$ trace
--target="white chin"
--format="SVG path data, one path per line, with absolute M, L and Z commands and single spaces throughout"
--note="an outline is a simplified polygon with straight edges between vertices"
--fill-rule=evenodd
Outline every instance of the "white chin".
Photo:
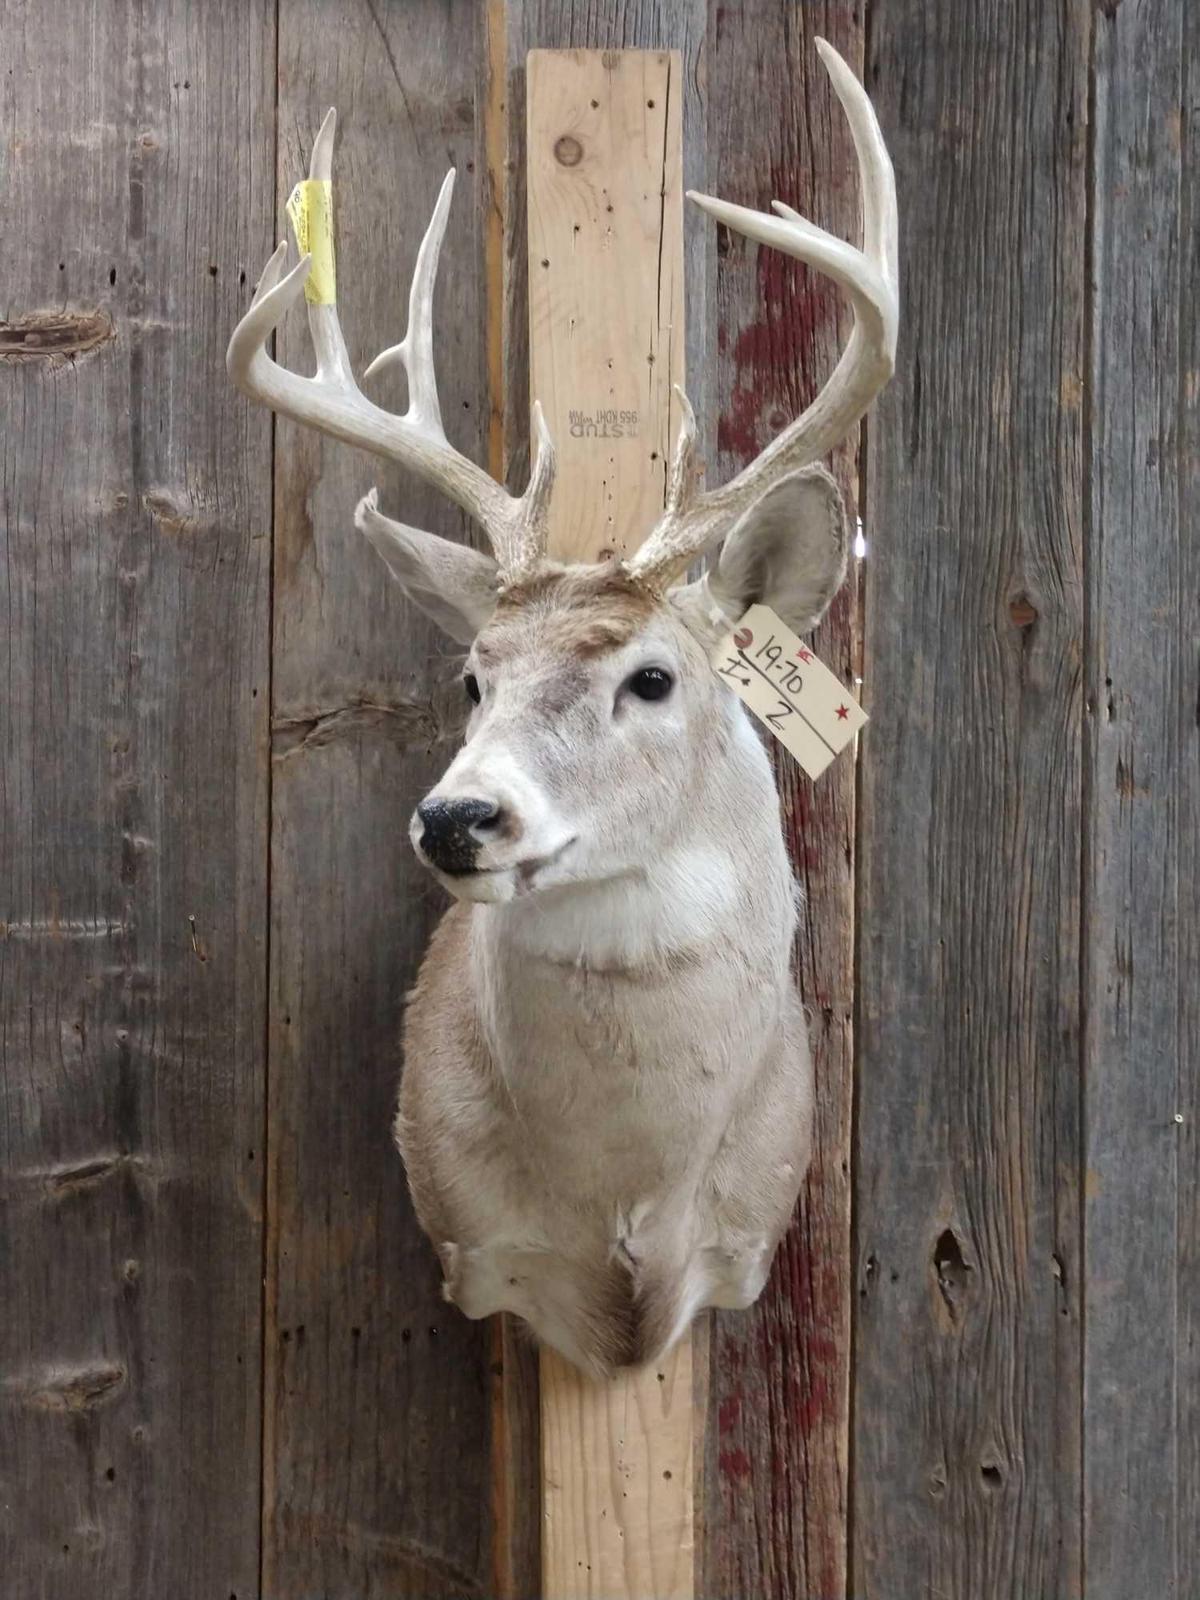
M 575 840 L 571 838 L 544 857 L 504 867 L 454 875 L 441 872 L 418 850 L 418 857 L 456 899 L 476 903 L 504 903 L 574 879 L 568 868 L 564 873 L 561 859 Z
M 500 903 L 513 899 L 517 891 L 517 876 L 514 870 L 495 871 L 453 875 L 436 872 L 438 879 L 455 898 L 464 901 L 478 903 Z

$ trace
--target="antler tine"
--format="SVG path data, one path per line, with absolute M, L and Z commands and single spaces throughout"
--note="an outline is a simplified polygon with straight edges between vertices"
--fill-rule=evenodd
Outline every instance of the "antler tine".
M 819 459 L 846 437 L 893 373 L 898 319 L 898 222 L 893 168 L 875 114 L 865 90 L 840 56 L 824 39 L 817 39 L 818 51 L 847 115 L 859 165 L 863 199 L 864 241 L 861 251 L 831 235 L 776 200 L 771 216 L 691 191 L 688 196 L 716 220 L 739 233 L 794 256 L 832 278 L 849 298 L 855 318 L 852 335 L 830 379 L 808 408 L 727 484 L 705 493 L 691 492 L 689 466 L 695 433 L 685 412 L 672 465 L 672 490 L 662 519 L 628 565 L 631 573 L 661 585 L 723 536 L 735 520 L 782 479 Z
M 442 425 L 433 358 L 432 304 L 438 263 L 455 178 L 453 168 L 447 175 L 417 257 L 410 294 L 408 330 L 402 343 L 383 352 L 367 369 L 367 376 L 400 359 L 408 377 L 409 403 L 404 415 L 393 414 L 367 399 L 355 381 L 340 326 L 335 299 L 308 301 L 308 321 L 317 361 L 316 374 L 309 379 L 280 366 L 265 352 L 266 341 L 310 280 L 313 259 L 308 255 L 281 277 L 288 244 L 282 242 L 267 263 L 249 308 L 235 329 L 227 351 L 227 370 L 234 383 L 254 401 L 342 440 L 403 464 L 444 492 L 481 524 L 494 550 L 502 584 L 521 580 L 535 570 L 545 552 L 549 500 L 554 481 L 555 457 L 539 408 L 535 408 L 536 462 L 526 494 L 518 499 L 449 444 Z M 331 108 L 315 140 L 309 167 L 310 180 L 329 182 L 337 117 Z
M 341 329 L 335 300 L 326 304 L 310 300 L 307 306 L 309 329 L 317 360 L 317 378 L 355 394 L 357 389 Z M 330 182 L 332 178 L 332 156 L 337 123 L 336 109 L 331 107 L 327 112 L 314 142 L 310 158 L 309 181 Z
M 522 503 L 525 509 L 514 548 L 505 569 L 510 581 L 529 576 L 535 571 L 546 554 L 549 532 L 549 510 L 557 466 L 555 449 L 540 401 L 534 401 L 532 409 L 531 433 L 535 452 L 528 486 Z
M 455 179 L 455 169 L 450 169 L 443 181 L 429 226 L 419 249 L 410 289 L 408 326 L 405 337 L 401 342 L 381 352 L 366 369 L 363 377 L 368 378 L 399 361 L 404 366 L 409 388 L 409 416 L 426 422 L 440 429 L 442 425 L 433 358 L 432 331 L 433 296 Z

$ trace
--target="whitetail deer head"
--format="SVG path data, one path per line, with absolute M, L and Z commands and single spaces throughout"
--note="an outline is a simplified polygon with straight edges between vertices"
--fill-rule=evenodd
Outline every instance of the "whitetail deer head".
M 464 646 L 470 714 L 464 747 L 412 820 L 416 850 L 459 900 L 439 929 L 410 1007 L 398 1134 L 420 1220 L 440 1251 L 449 1296 L 473 1317 L 508 1308 L 579 1364 L 599 1371 L 648 1357 L 674 1340 L 699 1305 L 746 1305 L 759 1291 L 806 1166 L 811 1099 L 802 1014 L 787 973 L 795 906 L 769 765 L 738 704 L 708 666 L 710 646 L 753 602 L 766 602 L 798 633 L 817 622 L 844 578 L 847 522 L 834 480 L 817 464 L 855 425 L 892 372 L 898 316 L 896 203 L 892 168 L 868 97 L 840 57 L 822 41 L 820 52 L 850 122 L 863 186 L 864 248 L 854 249 L 778 203 L 772 217 L 700 195 L 690 197 L 725 226 L 804 261 L 837 281 L 854 309 L 854 330 L 832 376 L 810 407 L 726 485 L 702 492 L 695 469 L 695 422 L 685 397 L 662 518 L 632 558 L 567 567 L 546 557 L 547 513 L 556 464 L 539 406 L 532 407 L 536 452 L 529 488 L 517 498 L 454 450 L 443 431 L 433 371 L 432 295 L 454 176 L 447 176 L 416 261 L 406 337 L 366 370 L 399 360 L 408 374 L 409 410 L 396 416 L 369 401 L 353 379 L 334 304 L 307 306 L 318 371 L 309 379 L 279 368 L 263 346 L 305 285 L 308 257 L 283 276 L 285 243 L 274 253 L 228 349 L 228 371 L 244 392 L 279 412 L 410 467 L 473 516 L 489 539 L 491 556 L 387 519 L 370 491 L 355 517 L 410 599 Z M 314 145 L 310 178 L 329 180 L 335 118 L 330 111 Z M 683 582 L 687 566 L 722 545 L 707 575 Z
M 368 365 L 366 377 L 397 361 L 408 375 L 409 409 L 400 417 L 367 400 L 352 376 L 335 304 L 309 304 L 309 323 L 318 363 L 314 379 L 285 371 L 265 351 L 270 332 L 301 293 L 311 265 L 307 256 L 281 279 L 286 242 L 276 250 L 229 345 L 229 374 L 248 395 L 293 418 L 406 465 L 444 491 L 483 526 L 493 558 L 382 516 L 374 490 L 361 501 L 355 519 L 413 602 L 471 651 L 464 682 L 474 702 L 464 750 L 413 820 L 414 844 L 456 895 L 488 899 L 628 865 L 620 856 L 654 850 L 665 786 L 708 725 L 718 690 L 706 665 L 706 645 L 755 600 L 763 600 L 799 633 L 820 619 L 846 572 L 845 516 L 833 481 L 813 465 L 849 433 L 891 375 L 896 344 L 896 208 L 892 168 L 869 99 L 838 54 L 821 41 L 817 45 L 848 116 L 861 170 L 864 249 L 855 250 L 777 202 L 771 217 L 695 193 L 690 197 L 724 225 L 819 268 L 842 286 L 854 309 L 854 330 L 836 370 L 811 406 L 739 474 L 715 490 L 699 491 L 693 466 L 697 426 L 685 397 L 664 515 L 633 558 L 570 580 L 546 556 L 547 512 L 556 463 L 539 405 L 533 407 L 536 459 L 528 490 L 518 499 L 455 450 L 443 431 L 434 375 L 434 283 L 455 174 L 446 176 L 414 269 L 407 337 Z M 330 179 L 335 117 L 330 111 L 315 142 L 309 178 Z M 676 584 L 687 565 L 724 539 L 716 569 L 692 584 Z
M 634 556 L 570 578 L 544 554 L 556 461 L 538 404 L 533 407 L 536 459 L 528 489 L 518 499 L 452 448 L 443 431 L 433 367 L 432 300 L 455 174 L 444 181 L 413 275 L 407 337 L 370 363 L 367 376 L 398 360 L 409 378 L 409 408 L 403 416 L 388 413 L 363 396 L 351 371 L 334 304 L 308 306 L 318 371 L 309 379 L 279 368 L 263 348 L 271 330 L 302 291 L 311 266 L 307 256 L 281 278 L 287 242 L 277 248 L 230 343 L 227 367 L 240 388 L 277 411 L 404 464 L 439 487 L 480 523 L 492 547 L 491 557 L 386 518 L 373 490 L 361 501 L 355 518 L 412 601 L 470 650 L 464 683 L 473 701 L 466 746 L 413 820 L 416 849 L 456 895 L 491 900 L 541 886 L 623 870 L 659 845 L 656 834 L 687 801 L 674 779 L 711 726 L 718 689 L 706 664 L 706 646 L 755 600 L 765 601 L 798 632 L 816 623 L 844 578 L 846 522 L 835 485 L 815 464 L 846 436 L 892 373 L 897 323 L 895 198 L 891 167 L 868 97 L 836 52 L 821 40 L 818 47 L 851 123 L 863 188 L 864 248 L 856 251 L 776 201 L 774 217 L 693 193 L 691 198 L 724 225 L 819 268 L 843 288 L 854 310 L 854 329 L 835 373 L 810 407 L 728 484 L 700 492 L 694 468 L 695 420 L 685 397 L 664 515 Z M 335 121 L 331 110 L 314 145 L 309 177 L 329 180 Z M 676 582 L 689 564 L 724 540 L 715 570 L 692 584 Z

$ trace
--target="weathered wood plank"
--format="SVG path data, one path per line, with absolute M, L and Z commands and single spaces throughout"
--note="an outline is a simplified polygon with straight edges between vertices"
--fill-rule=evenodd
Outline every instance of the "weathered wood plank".
M 1085 957 L 1087 1150 L 1084 1553 L 1089 1598 L 1113 1600 L 1135 1593 L 1187 1596 L 1197 1590 L 1196 1359 L 1196 1135 L 1200 1007 L 1196 966 L 1200 925 L 1196 870 L 1198 823 L 1200 589 L 1195 514 L 1198 369 L 1194 119 L 1197 93 L 1196 23 L 1181 0 L 1153 7 L 1101 6 L 1095 13 L 1094 298 L 1092 308 L 1092 460 L 1088 562 L 1087 790 L 1091 809 L 1085 856 Z M 1185 126 L 1193 142 L 1191 173 L 1181 142 Z
M 794 1225 L 785 1239 L 763 1298 L 750 1313 L 716 1315 L 712 1332 L 702 1593 L 717 1595 L 792 1594 L 830 1600 L 844 1592 L 846 1578 L 851 1270 L 849 1155 L 852 1090 L 854 763 L 845 756 L 815 785 L 779 750 L 775 766 L 805 912 L 796 954 L 797 977 L 810 1014 L 818 1097 L 814 1156 Z M 845 120 L 815 50 L 814 37 L 826 36 L 858 71 L 862 53 L 862 13 L 847 3 L 804 6 L 764 3 L 710 8 L 710 144 L 713 193 L 764 211 L 778 197 L 839 236 L 858 242 L 861 223 L 854 154 Z M 718 476 L 727 477 L 755 455 L 809 400 L 832 371 L 849 326 L 834 285 L 781 255 L 725 234 L 719 241 L 717 275 L 719 433 Z M 850 682 L 860 656 L 854 570 L 815 640 L 817 654 Z M 857 440 L 851 440 L 834 463 L 852 510 L 858 474 Z
M 879 4 L 873 12 L 868 80 L 899 170 L 903 312 L 899 370 L 869 429 L 866 675 L 872 722 L 863 740 L 859 872 L 859 1119 L 857 1136 L 854 1544 L 851 1592 L 862 1597 L 1080 1594 L 1079 928 L 1080 924 L 1083 390 L 1088 16 L 1081 2 L 1050 15 L 1030 4 Z
M 442 899 L 415 862 L 405 831 L 412 807 L 449 758 L 430 688 L 456 674 L 448 643 L 408 605 L 350 522 L 357 496 L 377 480 L 387 510 L 440 533 L 465 534 L 464 519 L 432 491 L 316 435 L 281 422 L 278 435 L 273 716 L 279 733 L 273 786 L 270 1195 L 264 1589 L 267 1595 L 459 1596 L 491 1593 L 488 1334 L 441 1303 L 436 1258 L 413 1220 L 390 1127 L 397 1088 L 401 1006 Z M 443 413 L 451 439 L 476 460 L 486 460 L 484 259 L 476 171 L 483 129 L 476 102 L 483 20 L 474 5 L 372 5 L 334 14 L 318 0 L 285 0 L 280 12 L 280 202 L 306 169 L 311 139 L 328 104 L 338 105 L 340 133 L 334 168 L 342 319 L 355 369 L 402 333 L 412 263 L 446 167 L 459 171 L 436 305 L 437 361 Z M 396 707 L 397 716 L 343 737 L 294 740 L 294 729 L 364 699 Z M 303 315 L 295 314 L 278 338 L 282 357 L 303 369 L 310 358 Z M 386 404 L 403 405 L 403 379 L 367 386 Z
M 519 274 L 511 270 L 510 248 L 518 243 L 510 234 L 511 174 L 519 172 L 524 187 L 523 127 L 515 126 L 509 115 L 510 79 L 508 56 L 509 0 L 486 0 L 483 16 L 482 204 L 486 284 L 488 431 L 488 468 L 498 481 L 512 480 L 510 463 L 514 457 L 528 464 L 528 407 L 516 416 L 509 405 L 511 373 L 520 372 L 520 393 L 527 393 L 528 307 L 523 300 L 517 316 L 512 279 L 519 277 L 521 294 L 527 289 L 525 238 L 522 232 L 516 256 L 522 266 Z M 540 1412 L 537 1347 L 515 1318 L 504 1315 L 492 1319 L 492 1577 L 496 1600 L 523 1600 L 539 1592 L 541 1571 Z M 515 356 L 509 348 L 515 335 L 519 348 Z M 509 146 L 513 134 L 522 139 L 515 149 Z
M 0 240 L 0 322 L 19 329 L 0 337 L 0 634 L 0 1155 L 4 1209 L 0 1278 L 0 1587 L 7 1596 L 69 1600 L 85 1595 L 249 1598 L 258 1592 L 263 1041 L 265 1006 L 270 421 L 249 413 L 222 381 L 223 345 L 250 292 L 242 275 L 270 227 L 274 6 L 257 3 L 208 7 L 203 27 L 182 0 L 151 7 L 114 3 L 93 7 L 19 3 L 6 9 L 0 92 L 0 180 L 8 223 Z
M 528 57 L 526 165 L 530 274 L 530 385 L 543 407 L 560 462 L 550 534 L 550 552 L 566 559 L 597 560 L 605 550 L 631 553 L 641 543 L 665 503 L 665 470 L 679 419 L 672 387 L 684 381 L 680 56 L 676 51 L 535 51 Z M 543 1527 L 541 1589 L 557 1599 L 653 1595 L 687 1600 L 693 1592 L 693 1390 L 690 1340 L 684 1339 L 657 1370 L 643 1369 L 597 1385 L 550 1351 L 543 1351 L 540 1368 Z M 581 409 L 591 422 L 576 426 Z
M 1180 546 L 1177 594 L 1180 672 L 1185 686 L 1179 705 L 1180 777 L 1176 834 L 1178 854 L 1178 1014 L 1180 1110 L 1185 1117 L 1180 1145 L 1177 1281 L 1179 1285 L 1177 1356 L 1177 1508 L 1178 1594 L 1200 1591 L 1200 1146 L 1196 1134 L 1200 1113 L 1200 993 L 1194 976 L 1200 971 L 1200 923 L 1193 886 L 1200 882 L 1200 530 L 1194 509 L 1200 504 L 1200 298 L 1193 290 L 1200 281 L 1200 21 L 1200 8 L 1182 7 L 1183 99 L 1178 216 L 1180 247 L 1179 353 L 1180 401 L 1177 442 L 1179 473 Z

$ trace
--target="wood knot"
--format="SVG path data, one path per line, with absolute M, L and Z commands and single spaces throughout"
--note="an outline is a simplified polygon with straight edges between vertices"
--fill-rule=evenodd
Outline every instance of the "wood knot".
M 962 1317 L 965 1301 L 970 1291 L 973 1268 L 965 1257 L 961 1242 L 954 1229 L 947 1227 L 935 1242 L 932 1261 L 936 1283 L 952 1323 L 957 1323 Z
M 36 312 L 12 321 L 0 321 L 0 360 L 13 362 L 39 360 L 55 363 L 89 352 L 115 338 L 114 323 L 105 311 L 89 312 Z
M 583 150 L 579 140 L 572 136 L 563 135 L 554 143 L 554 158 L 562 165 L 566 167 L 573 167 L 578 165 L 582 159 Z
M 22 1381 L 18 1379 L 9 1382 L 6 1387 L 17 1390 L 27 1405 L 42 1411 L 80 1413 L 90 1411 L 113 1400 L 125 1384 L 127 1376 L 125 1368 L 113 1362 L 97 1362 L 91 1365 L 52 1368 Z
M 1021 594 L 1011 601 L 1009 607 L 1010 619 L 1017 628 L 1028 628 L 1037 620 L 1039 614 L 1037 608 L 1027 594 Z

